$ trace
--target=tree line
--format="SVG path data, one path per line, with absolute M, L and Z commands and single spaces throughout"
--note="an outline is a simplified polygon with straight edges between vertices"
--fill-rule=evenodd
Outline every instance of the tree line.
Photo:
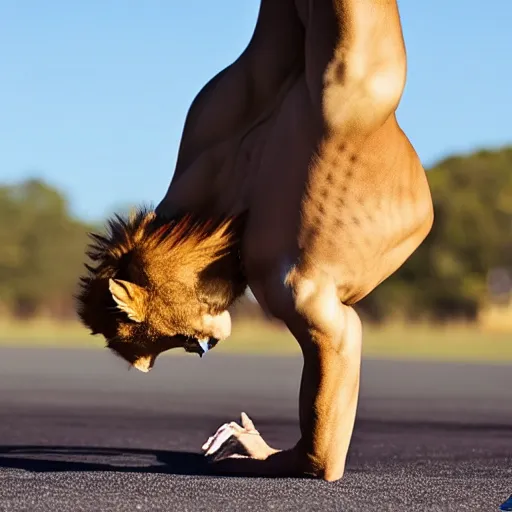
M 394 319 L 426 319 L 434 321 L 475 318 L 480 308 L 492 301 L 509 300 L 512 283 L 512 146 L 446 158 L 427 171 L 434 203 L 435 219 L 433 229 L 422 245 L 398 271 L 385 281 L 357 306 L 363 315 L 375 321 Z M 0 186 L 0 315 L 5 317 L 28 318 L 43 315 L 61 319 L 75 319 L 73 295 L 76 291 L 78 276 L 82 274 L 88 231 L 99 228 L 74 217 L 62 192 L 39 179 L 29 179 L 19 183 Z M 238 316 L 259 316 L 258 309 L 250 300 L 242 300 L 235 309 Z

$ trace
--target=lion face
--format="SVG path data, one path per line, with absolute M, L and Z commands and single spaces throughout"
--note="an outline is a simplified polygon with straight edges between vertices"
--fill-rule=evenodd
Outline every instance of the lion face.
M 240 267 L 238 251 L 240 225 L 233 221 L 205 222 L 186 216 L 171 220 L 162 219 L 154 214 L 142 211 L 125 221 L 119 217 L 110 222 L 110 236 L 91 235 L 95 242 L 87 253 L 97 266 L 87 266 L 89 274 L 81 279 L 83 288 L 77 297 L 79 315 L 83 323 L 95 334 L 102 334 L 106 340 L 106 346 L 136 369 L 146 372 L 152 368 L 158 355 L 164 351 L 180 347 L 191 353 L 203 354 L 231 334 L 231 321 L 228 308 L 245 290 L 246 282 Z

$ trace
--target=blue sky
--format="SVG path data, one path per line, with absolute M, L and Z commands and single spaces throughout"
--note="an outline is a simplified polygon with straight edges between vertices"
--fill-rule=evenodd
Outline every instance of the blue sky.
M 99 219 L 121 205 L 143 202 L 157 204 L 165 192 L 172 175 L 183 123 L 190 103 L 203 84 L 237 57 L 252 36 L 260 0 L 189 0 L 185 2 L 169 0 L 93 0 L 83 1 L 53 0 L 0 0 L 0 182 L 13 182 L 29 176 L 40 176 L 59 188 L 68 196 L 73 212 L 86 219 Z M 512 0 L 403 0 L 399 2 L 408 54 L 408 82 L 398 114 L 401 124 L 426 166 L 449 154 L 512 143 Z

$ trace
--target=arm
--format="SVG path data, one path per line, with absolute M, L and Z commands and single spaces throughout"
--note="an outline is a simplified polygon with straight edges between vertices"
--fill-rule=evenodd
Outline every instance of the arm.
M 337 339 L 327 334 L 313 334 L 302 329 L 296 336 L 302 348 L 304 356 L 304 364 L 299 397 L 299 406 L 301 437 L 296 449 L 306 472 L 329 481 L 340 479 L 344 474 L 346 459 L 355 421 L 359 390 L 362 340 L 362 332 L 360 319 L 354 309 L 338 305 L 339 309 L 343 308 L 344 328 Z
M 353 309 L 339 304 L 337 298 L 328 299 L 317 294 L 305 310 L 305 314 L 295 312 L 288 314 L 286 323 L 300 344 L 303 352 L 304 362 L 299 400 L 301 439 L 293 448 L 286 450 L 276 450 L 267 445 L 246 415 L 242 414 L 242 426 L 232 422 L 221 427 L 203 447 L 208 455 L 214 454 L 231 435 L 239 443 L 232 446 L 232 455 L 217 462 L 216 471 L 228 473 L 268 476 L 311 476 L 333 481 L 342 477 L 355 420 L 359 389 L 362 337 L 361 324 L 358 316 Z M 326 319 L 324 314 L 317 312 L 327 307 L 333 313 L 330 319 Z

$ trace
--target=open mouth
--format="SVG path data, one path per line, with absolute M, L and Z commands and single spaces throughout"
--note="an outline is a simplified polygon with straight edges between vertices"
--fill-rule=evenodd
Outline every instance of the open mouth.
M 172 344 L 163 343 L 151 345 L 140 345 L 114 340 L 109 340 L 107 347 L 112 350 L 114 354 L 129 362 L 131 366 L 142 372 L 147 373 L 152 369 L 158 355 L 162 352 L 171 348 L 183 347 L 187 353 L 196 353 L 201 357 L 206 353 L 216 346 L 219 340 L 212 337 L 197 338 L 192 336 L 185 336 L 181 335 L 178 343 L 176 337 L 172 337 Z
M 200 339 L 192 337 L 188 337 L 185 343 L 184 347 L 187 352 L 192 353 L 197 353 L 201 357 L 210 350 L 216 346 L 219 340 L 212 338 L 206 338 Z
M 212 338 L 208 338 L 200 339 L 192 337 L 187 337 L 183 348 L 189 353 L 196 353 L 201 357 L 215 346 L 219 340 Z M 149 372 L 152 368 L 156 357 L 155 355 L 150 355 L 146 356 L 143 356 L 136 358 L 132 365 L 136 369 L 145 373 Z

